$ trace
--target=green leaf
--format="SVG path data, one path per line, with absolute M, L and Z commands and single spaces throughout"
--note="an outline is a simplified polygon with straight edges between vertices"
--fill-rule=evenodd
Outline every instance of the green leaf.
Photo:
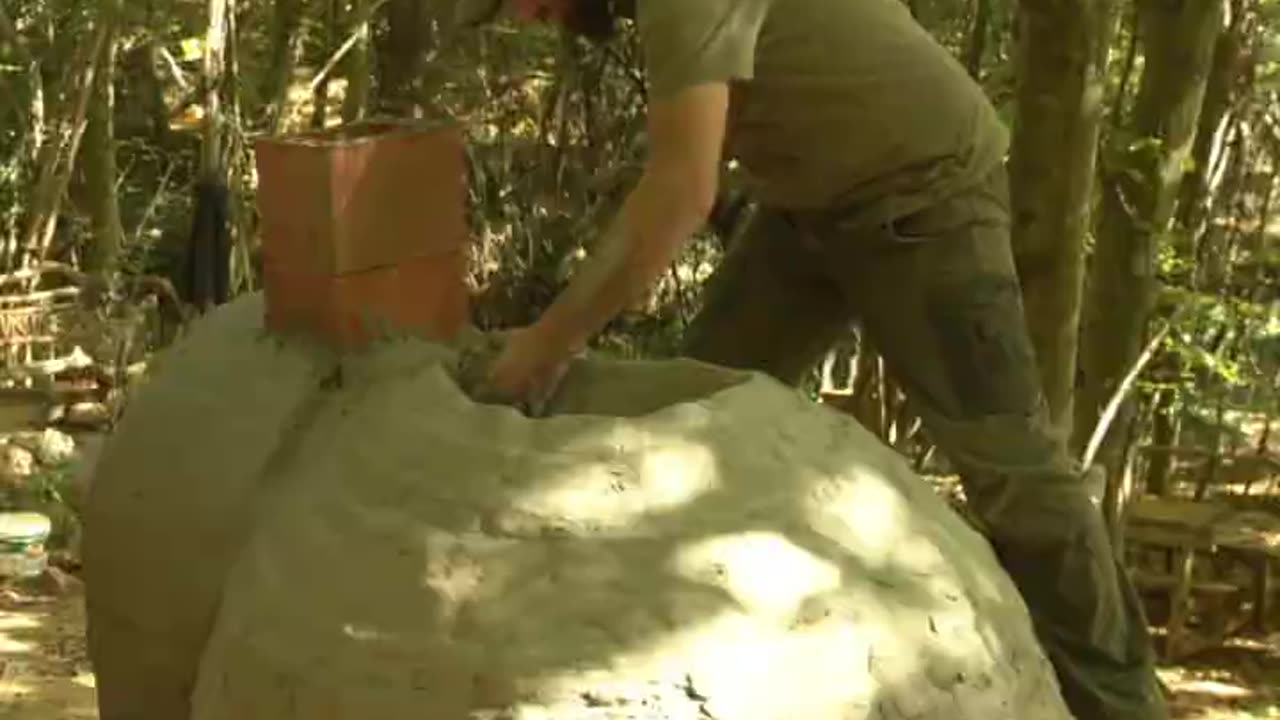
M 180 42 L 180 58 L 184 61 L 188 62 L 197 60 L 204 56 L 204 38 L 199 36 L 186 38 Z

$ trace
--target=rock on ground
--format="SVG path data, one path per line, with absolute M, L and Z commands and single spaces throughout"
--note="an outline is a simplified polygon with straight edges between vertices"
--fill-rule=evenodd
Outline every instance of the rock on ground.
M 10 443 L 30 451 L 41 464 L 48 465 L 57 465 L 71 461 L 74 457 L 76 452 L 76 446 L 74 438 L 63 432 L 53 428 L 47 428 L 42 431 L 27 431 L 16 433 L 10 438 Z
M 90 649 L 105 718 L 268 719 L 717 718 L 721 720 L 1069 720 L 1050 667 L 1036 642 L 1024 605 L 988 546 L 897 456 L 849 418 L 809 402 L 768 378 L 686 362 L 628 363 L 588 360 L 573 368 L 551 418 L 532 421 L 507 408 L 477 405 L 464 396 L 448 374 L 449 350 L 414 340 L 395 340 L 340 362 L 307 344 L 264 337 L 256 295 L 215 311 L 167 354 L 104 449 L 93 480 L 85 530 Z
M 0 477 L 9 482 L 18 483 L 21 479 L 29 477 L 35 472 L 36 464 L 34 453 L 25 447 L 11 442 L 0 443 Z

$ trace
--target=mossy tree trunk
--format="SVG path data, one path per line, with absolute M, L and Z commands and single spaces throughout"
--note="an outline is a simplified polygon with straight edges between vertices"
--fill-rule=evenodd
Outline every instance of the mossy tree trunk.
M 1067 3 L 1038 0 L 1023 0 L 1018 10 L 1018 48 L 1017 117 L 1010 154 L 1010 166 L 1013 240 L 1030 330 L 1054 424 L 1065 435 L 1069 427 L 1077 357 L 1078 327 L 1084 269 L 1084 240 L 1089 224 L 1097 144 L 1101 126 L 1107 52 L 1115 28 L 1112 0 L 1083 0 Z
M 1202 233 L 1213 204 L 1213 171 L 1219 167 L 1234 108 L 1246 87 L 1242 81 L 1252 56 L 1248 43 L 1250 33 L 1245 11 L 1246 0 L 1232 0 L 1226 26 L 1214 45 L 1212 67 L 1207 80 L 1202 110 L 1193 146 L 1190 167 L 1182 179 L 1178 209 L 1178 223 L 1188 243 L 1183 249 L 1190 254 L 1195 249 L 1189 245 Z
M 1082 446 L 1094 431 L 1102 411 L 1144 349 L 1157 293 L 1157 253 L 1170 229 L 1183 173 L 1189 160 L 1200 117 L 1216 39 L 1220 33 L 1223 8 L 1220 0 L 1138 0 L 1138 33 L 1145 60 L 1135 105 L 1126 127 L 1116 129 L 1104 154 L 1102 195 L 1096 245 L 1088 281 L 1080 355 L 1081 381 L 1075 409 L 1075 442 Z M 1106 466 L 1112 489 L 1123 469 L 1135 404 L 1128 400 L 1121 405 L 1103 440 L 1097 459 Z
M 104 278 L 114 271 L 124 240 L 124 233 L 116 188 L 118 178 L 114 124 L 115 104 L 114 88 L 117 48 L 116 33 L 112 30 L 104 43 L 94 84 L 93 96 L 88 109 L 83 152 L 83 161 L 85 198 L 92 228 L 90 245 L 84 254 L 82 270 Z
M 1172 274 L 1194 290 L 1205 290 L 1205 280 L 1213 276 L 1215 236 L 1221 234 L 1209 226 L 1209 220 L 1224 199 L 1223 190 L 1234 183 L 1222 181 L 1239 173 L 1223 172 L 1238 167 L 1239 152 L 1233 152 L 1232 127 L 1238 125 L 1238 104 L 1249 89 L 1247 81 L 1252 55 L 1249 45 L 1257 30 L 1251 26 L 1246 8 L 1253 0 L 1232 0 L 1225 28 L 1215 43 L 1212 68 L 1207 80 L 1203 104 L 1193 145 L 1190 166 L 1180 182 L 1176 229 L 1171 239 L 1177 256 L 1189 260 L 1188 267 Z M 1155 421 L 1152 428 L 1152 444 L 1157 447 L 1173 447 L 1178 444 L 1182 416 L 1178 379 L 1186 369 L 1182 353 L 1170 351 L 1160 356 L 1155 371 L 1166 384 L 1155 402 Z M 1168 492 L 1176 454 L 1172 452 L 1161 452 L 1150 455 L 1146 475 L 1147 491 L 1162 496 Z M 1197 257 L 1210 262 L 1196 262 Z

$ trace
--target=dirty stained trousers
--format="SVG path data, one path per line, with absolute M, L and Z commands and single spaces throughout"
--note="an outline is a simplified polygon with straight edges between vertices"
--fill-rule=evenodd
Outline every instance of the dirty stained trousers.
M 969 508 L 1026 601 L 1038 636 L 1058 674 L 1066 701 L 1079 720 L 1164 720 L 1168 713 L 1154 674 L 1154 659 L 1146 621 L 1138 599 L 1112 549 L 1100 511 L 1092 504 L 1079 470 L 1049 426 L 1010 247 L 1007 176 L 1002 165 L 978 185 L 893 223 L 843 227 L 839 213 L 761 208 L 708 283 L 703 307 L 686 334 L 683 355 L 715 364 L 765 372 L 788 384 L 798 384 L 850 323 L 859 322 L 907 394 L 934 441 L 960 471 Z

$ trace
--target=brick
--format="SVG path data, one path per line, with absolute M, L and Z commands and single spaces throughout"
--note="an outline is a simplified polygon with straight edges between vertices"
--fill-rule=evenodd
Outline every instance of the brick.
M 468 297 L 464 281 L 465 255 L 461 252 L 410 259 L 398 265 L 338 277 L 333 280 L 328 297 L 330 324 L 325 329 L 343 347 L 359 347 L 379 330 L 378 323 L 385 323 L 390 329 L 432 339 L 447 340 L 456 336 L 469 320 Z
M 256 143 L 255 154 L 259 177 L 258 203 L 263 232 L 263 258 L 291 267 L 304 268 L 324 274 L 340 275 L 392 265 L 408 258 L 454 251 L 466 245 L 468 234 L 465 218 L 466 172 L 462 136 L 458 128 L 395 123 L 365 123 L 333 130 L 262 139 Z
M 267 307 L 266 324 L 273 332 L 306 334 L 339 350 L 360 349 L 384 328 L 396 333 L 406 333 L 433 340 L 450 340 L 469 323 L 469 305 L 467 289 L 464 281 L 466 257 L 463 251 L 413 258 L 401 264 L 330 277 L 311 272 L 292 270 L 274 262 L 264 262 Z
M 469 322 L 468 294 L 464 283 L 468 234 L 465 218 L 465 169 L 461 136 L 458 129 L 389 123 L 366 123 L 330 131 L 261 140 L 256 148 L 259 177 L 258 197 L 262 232 L 267 327 L 275 332 L 308 334 L 339 349 L 359 348 L 381 328 L 437 339 L 449 339 Z
M 321 312 L 321 305 L 324 301 L 323 292 L 323 278 L 317 274 L 288 269 L 284 265 L 271 261 L 264 261 L 263 267 L 266 325 L 270 330 L 278 332 L 309 332 L 313 329 L 312 315 Z

